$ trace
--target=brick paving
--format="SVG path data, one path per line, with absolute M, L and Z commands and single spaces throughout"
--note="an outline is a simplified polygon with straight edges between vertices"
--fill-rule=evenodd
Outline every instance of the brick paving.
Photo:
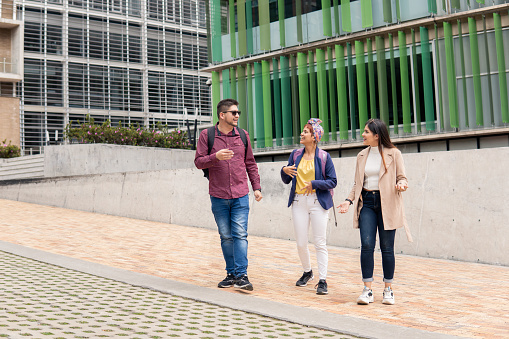
M 504 338 L 509 336 L 509 306 L 506 295 L 509 285 L 509 267 L 396 255 L 397 262 L 394 289 L 397 303 L 393 306 L 381 305 L 381 296 L 383 287 L 379 253 L 376 257 L 374 290 L 376 303 L 366 306 L 355 305 L 355 301 L 361 290 L 359 259 L 359 250 L 329 246 L 329 296 L 316 296 L 312 283 L 303 288 L 294 287 L 295 282 L 302 273 L 294 241 L 249 236 L 249 276 L 255 288 L 251 295 L 263 299 L 402 326 L 451 335 L 470 337 Z M 31 204 L 0 199 L 0 240 L 96 263 L 211 288 L 224 277 L 224 266 L 217 232 L 212 230 L 125 218 Z M 228 293 L 242 293 L 229 288 Z M 211 213 L 206 207 L 203 213 Z

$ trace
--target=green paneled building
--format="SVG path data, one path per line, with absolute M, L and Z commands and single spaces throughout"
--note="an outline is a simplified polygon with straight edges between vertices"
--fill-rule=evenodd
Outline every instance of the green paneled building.
M 370 118 L 379 118 L 388 123 L 393 140 L 416 140 L 485 134 L 507 134 L 509 120 L 507 68 L 509 64 L 509 1 L 481 0 L 311 0 L 209 0 L 206 7 L 209 55 L 209 67 L 204 69 L 212 73 L 212 108 L 222 99 L 230 97 L 239 100 L 241 112 L 240 126 L 248 130 L 256 149 L 263 150 L 291 148 L 296 144 L 303 125 L 312 117 L 320 117 L 326 132 L 321 142 L 331 147 L 360 142 L 364 123 Z

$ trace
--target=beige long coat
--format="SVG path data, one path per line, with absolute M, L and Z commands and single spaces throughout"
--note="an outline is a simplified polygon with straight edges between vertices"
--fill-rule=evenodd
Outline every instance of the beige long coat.
M 379 175 L 379 185 L 384 229 L 391 230 L 404 227 L 409 241 L 413 241 L 408 226 L 404 211 L 403 201 L 401 192 L 397 191 L 395 187 L 398 184 L 408 185 L 403 159 L 400 151 L 396 148 L 383 148 L 383 151 L 387 172 L 382 162 Z M 371 147 L 368 147 L 361 151 L 357 156 L 354 185 L 348 197 L 354 204 L 353 206 L 354 210 L 353 223 L 354 228 L 359 228 L 359 217 L 363 204 L 361 195 L 364 181 L 364 173 L 366 163 Z

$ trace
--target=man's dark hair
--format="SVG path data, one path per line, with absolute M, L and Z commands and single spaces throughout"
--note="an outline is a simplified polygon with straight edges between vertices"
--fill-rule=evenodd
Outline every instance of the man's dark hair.
M 233 99 L 222 99 L 217 105 L 217 117 L 219 121 L 220 113 L 221 112 L 223 112 L 227 110 L 232 106 L 236 105 L 238 108 L 239 102 Z

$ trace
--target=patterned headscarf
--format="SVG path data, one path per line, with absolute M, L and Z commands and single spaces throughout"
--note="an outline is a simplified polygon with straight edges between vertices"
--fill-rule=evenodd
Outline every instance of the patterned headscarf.
M 323 127 L 319 124 L 322 122 L 320 119 L 314 118 L 312 118 L 308 120 L 308 122 L 313 128 L 314 135 L 317 142 L 319 142 L 321 139 L 324 133 Z

